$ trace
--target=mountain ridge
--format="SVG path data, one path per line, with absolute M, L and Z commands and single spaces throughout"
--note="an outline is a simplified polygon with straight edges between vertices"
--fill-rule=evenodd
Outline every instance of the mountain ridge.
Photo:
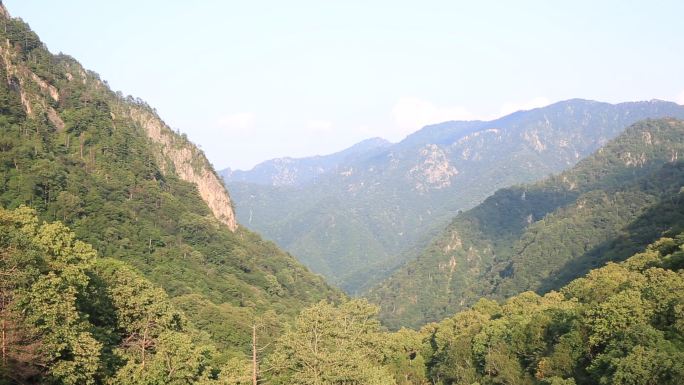
M 369 296 L 383 307 L 382 316 L 394 327 L 403 324 L 417 325 L 422 322 L 440 319 L 443 315 L 473 303 L 479 297 L 505 298 L 527 290 L 536 290 L 541 293 L 557 288 L 592 268 L 608 261 L 621 260 L 661 236 L 663 231 L 675 231 L 684 225 L 684 216 L 679 205 L 684 177 L 684 168 L 677 155 L 684 150 L 684 121 L 669 119 L 641 121 L 571 169 L 538 182 L 501 189 L 474 208 L 455 217 L 450 225 L 415 259 L 394 272 L 392 276 L 371 290 Z M 412 298 L 409 302 L 397 299 Z
M 308 157 L 294 158 L 289 157 L 275 158 L 261 162 L 249 170 L 233 170 L 229 168 L 224 169 L 219 172 L 226 183 L 237 182 L 245 182 L 276 186 L 298 186 L 314 181 L 318 175 L 336 170 L 341 163 L 356 155 L 361 155 L 391 145 L 389 141 L 379 137 L 372 137 L 359 142 L 345 149 L 326 155 L 317 155 Z
M 227 184 L 236 201 L 236 213 L 243 224 L 259 232 L 296 256 L 311 269 L 324 275 L 350 293 L 359 293 L 384 277 L 394 267 L 415 256 L 414 250 L 424 246 L 460 211 L 473 207 L 499 188 L 533 181 L 570 167 L 620 133 L 624 128 L 641 119 L 672 116 L 684 118 L 684 107 L 674 103 L 655 100 L 614 104 L 578 99 L 572 99 L 528 111 L 520 111 L 492 121 L 448 122 L 427 126 L 396 144 L 371 151 L 329 172 L 317 175 L 315 181 L 293 185 L 274 185 L 227 180 Z

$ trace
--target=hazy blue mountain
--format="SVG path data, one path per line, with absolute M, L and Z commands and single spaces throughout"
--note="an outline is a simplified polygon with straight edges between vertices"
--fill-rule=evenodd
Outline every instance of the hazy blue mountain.
M 296 186 L 315 181 L 318 176 L 330 172 L 335 172 L 340 167 L 368 154 L 372 154 L 391 145 L 387 140 L 380 138 L 371 138 L 358 143 L 342 151 L 328 155 L 299 158 L 277 158 L 260 163 L 251 170 L 247 171 L 226 169 L 219 173 L 227 183 L 240 182 L 245 182 L 263 185 L 282 186 Z
M 646 118 L 684 117 L 684 108 L 674 103 L 657 100 L 614 104 L 575 99 L 532 110 L 517 112 L 492 121 L 448 122 L 427 126 L 397 143 L 357 148 L 353 156 L 332 155 L 334 167 L 323 168 L 322 156 L 293 161 L 273 160 L 241 173 L 223 174 L 236 204 L 237 215 L 242 224 L 260 232 L 293 254 L 308 266 L 350 292 L 358 292 L 386 276 L 397 266 L 411 258 L 461 210 L 472 208 L 499 188 L 534 181 L 569 168 L 619 134 L 629 125 Z

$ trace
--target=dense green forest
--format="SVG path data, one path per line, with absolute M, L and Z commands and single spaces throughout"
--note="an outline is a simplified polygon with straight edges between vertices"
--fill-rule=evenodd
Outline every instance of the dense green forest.
M 502 299 L 527 290 L 533 290 L 541 294 L 560 287 L 569 281 L 606 262 L 623 260 L 660 236 L 681 231 L 684 227 L 684 205 L 682 191 L 684 183 L 684 165 L 677 156 L 684 152 L 684 122 L 672 119 L 642 121 L 628 128 L 624 133 L 570 170 L 534 184 L 510 187 L 498 191 L 476 207 L 456 217 L 446 230 L 414 260 L 395 272 L 393 276 L 369 292 L 369 298 L 382 307 L 382 319 L 391 327 L 423 325 L 426 321 L 436 321 L 473 303 L 483 296 Z
M 204 155 L 184 136 L 171 131 L 144 102 L 112 92 L 96 74 L 85 70 L 73 59 L 65 55 L 52 55 L 25 23 L 18 19 L 0 18 L 0 206 L 10 209 L 25 205 L 35 209 L 40 220 L 60 221 L 71 228 L 78 239 L 88 243 L 101 255 L 124 261 L 167 292 L 171 302 L 195 322 L 196 327 L 209 333 L 212 340 L 227 356 L 244 354 L 250 347 L 252 323 L 259 318 L 275 334 L 304 307 L 323 299 L 337 299 L 341 295 L 276 246 L 244 228 L 232 228 L 228 217 L 232 212 L 225 190 Z M 215 202 L 224 203 L 222 207 L 212 208 Z
M 258 355 L 258 383 L 285 384 L 417 384 L 546 384 L 555 385 L 586 384 L 679 384 L 684 375 L 684 239 L 683 233 L 672 238 L 663 238 L 620 264 L 611 263 L 543 296 L 528 291 L 500 303 L 482 298 L 471 308 L 418 331 L 404 329 L 393 333 L 384 331 L 376 317 L 378 308 L 362 300 L 344 301 L 337 305 L 323 301 L 301 312 L 294 323 L 277 339 L 265 357 Z M 60 222 L 40 223 L 35 211 L 24 206 L 12 211 L 0 209 L 0 291 L 1 341 L 0 383 L 115 384 L 250 384 L 253 378 L 251 362 L 237 357 L 225 361 L 207 334 L 199 331 L 160 289 L 120 261 L 99 257 L 93 247 L 76 239 L 75 234 Z
M 76 239 L 75 234 L 60 222 L 40 223 L 34 211 L 23 206 L 13 211 L 0 209 L 0 274 L 3 278 L 0 287 L 0 304 L 2 347 L 2 369 L 0 373 L 0 383 L 51 383 L 72 384 L 115 383 L 153 383 L 164 377 L 166 383 L 198 379 L 205 373 L 212 358 L 209 337 L 192 327 L 183 313 L 175 308 L 166 294 L 123 263 L 112 259 L 99 258 L 92 246 Z

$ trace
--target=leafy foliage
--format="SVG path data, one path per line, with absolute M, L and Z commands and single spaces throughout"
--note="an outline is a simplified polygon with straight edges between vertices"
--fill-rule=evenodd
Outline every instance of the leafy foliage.
M 275 341 L 275 346 L 262 364 L 258 379 L 272 383 L 325 384 L 596 384 L 678 384 L 684 376 L 684 269 L 684 233 L 671 238 L 663 238 L 620 264 L 611 263 L 543 296 L 528 291 L 500 303 L 481 298 L 472 308 L 417 331 L 403 329 L 393 333 L 384 332 L 375 316 L 378 309 L 364 300 L 351 300 L 336 306 L 323 301 L 301 312 L 294 325 Z M 60 223 L 40 223 L 33 210 L 23 207 L 13 211 L 0 210 L 0 273 L 4 279 L 0 288 L 2 341 L 0 380 L 9 383 L 102 384 L 250 384 L 250 364 L 235 357 L 220 365 L 216 363 L 217 352 L 206 335 L 197 331 L 161 290 L 119 261 L 98 258 L 92 246 L 76 240 L 74 234 Z
M 438 325 L 434 334 L 438 347 L 435 354 L 440 357 L 468 357 L 456 365 L 462 369 L 475 368 L 476 376 L 481 383 L 537 383 L 676 384 L 684 377 L 682 362 L 684 351 L 681 346 L 682 330 L 676 330 L 679 319 L 675 309 L 682 300 L 681 290 L 684 280 L 681 270 L 675 271 L 666 268 L 668 259 L 677 258 L 683 253 L 684 238 L 680 235 L 675 239 L 662 240 L 621 264 L 610 264 L 574 281 L 559 292 L 551 292 L 542 297 L 530 292 L 513 297 L 493 312 L 483 312 L 476 307 Z M 445 383 L 469 383 L 448 373 L 454 369 L 447 358 L 431 369 L 433 375 L 444 375 Z M 452 353 L 454 346 L 450 343 L 464 334 L 473 340 L 472 344 L 458 345 L 461 351 Z M 473 329 L 457 327 L 473 316 L 486 319 Z M 675 250 L 662 247 L 664 241 L 675 241 Z
M 337 307 L 325 302 L 320 303 L 303 311 L 297 319 L 293 328 L 287 331 L 279 340 L 269 362 L 271 370 L 274 374 L 274 383 L 285 384 L 366 384 L 371 385 L 392 384 L 391 375 L 382 365 L 382 357 L 380 325 L 374 316 L 377 312 L 376 308 L 361 300 L 346 302 Z
M 59 222 L 40 224 L 33 210 L 23 206 L 13 211 L 0 210 L 0 274 L 2 278 L 0 315 L 2 319 L 2 362 L 0 380 L 15 383 L 36 382 L 67 384 L 92 384 L 113 381 L 117 383 L 190 383 L 206 374 L 210 348 L 207 338 L 197 332 L 188 322 L 183 314 L 174 309 L 165 293 L 120 262 L 109 259 L 99 259 L 91 246 L 75 239 L 75 234 Z
M 679 384 L 684 376 L 684 328 L 684 270 L 684 233 L 672 238 L 663 238 L 620 264 L 611 263 L 569 283 L 558 292 L 552 291 L 542 296 L 528 291 L 512 297 L 502 303 L 482 298 L 470 308 L 439 322 L 427 325 L 419 331 L 403 330 L 393 333 L 378 332 L 376 328 L 377 322 L 369 317 L 372 307 L 359 300 L 335 307 L 323 302 L 303 312 L 294 328 L 281 339 L 271 358 L 276 379 L 285 383 L 338 384 L 374 383 L 372 377 L 362 379 L 368 364 L 384 371 L 382 383 L 411 384 L 480 384 L 561 385 L 604 384 L 618 385 L 637 384 Z M 346 354 L 334 354 L 345 348 Z

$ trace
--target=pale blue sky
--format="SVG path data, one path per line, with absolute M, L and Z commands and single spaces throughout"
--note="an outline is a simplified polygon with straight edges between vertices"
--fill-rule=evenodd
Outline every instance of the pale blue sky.
M 422 125 L 452 119 L 490 118 L 518 109 L 576 97 L 612 102 L 659 98 L 684 103 L 684 1 L 355 1 L 186 1 L 4 0 L 11 14 L 27 21 L 53 52 L 66 52 L 100 75 L 116 90 L 142 98 L 156 108 L 169 125 L 184 132 L 204 149 L 216 168 L 246 168 L 271 157 L 323 154 L 339 150 L 367 137 L 380 136 L 396 142 Z

